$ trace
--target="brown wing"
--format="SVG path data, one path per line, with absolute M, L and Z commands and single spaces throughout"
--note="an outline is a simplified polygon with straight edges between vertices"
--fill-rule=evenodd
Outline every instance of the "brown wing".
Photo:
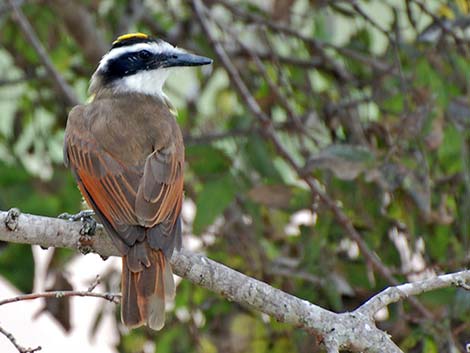
M 150 245 L 157 248 L 174 247 L 176 239 L 167 239 L 181 232 L 179 221 L 183 191 L 183 168 L 184 152 L 181 142 L 181 148 L 161 147 L 140 160 L 137 155 L 135 163 L 129 164 L 119 160 L 103 147 L 102 139 L 90 130 L 90 120 L 87 116 L 86 106 L 78 106 L 70 112 L 66 130 L 64 153 L 65 162 L 70 166 L 77 180 L 80 189 L 85 199 L 95 211 L 111 235 L 115 243 L 124 255 L 137 240 L 141 241 L 145 238 L 146 232 L 150 230 L 149 239 L 154 238 Z M 160 146 L 157 140 L 153 145 Z

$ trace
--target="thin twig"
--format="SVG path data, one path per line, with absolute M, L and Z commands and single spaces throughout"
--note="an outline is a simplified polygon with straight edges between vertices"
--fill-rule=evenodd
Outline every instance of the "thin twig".
M 91 284 L 87 290 L 88 292 L 92 292 L 101 282 L 100 280 L 100 276 L 98 275 L 96 275 L 95 279 Z
M 189 146 L 192 145 L 205 144 L 209 144 L 216 141 L 226 139 L 228 138 L 243 137 L 243 138 L 252 134 L 256 134 L 260 133 L 259 128 L 255 128 L 239 129 L 232 129 L 228 131 L 224 132 L 215 132 L 207 134 L 195 135 L 188 135 L 190 134 L 184 136 L 185 145 Z
M 386 36 L 389 41 L 394 45 L 395 41 L 392 37 L 392 36 L 388 30 L 384 28 L 366 13 L 360 6 L 357 2 L 358 1 L 353 1 L 352 0 L 351 5 L 356 12 L 368 23 L 379 31 L 384 35 Z
M 446 274 L 423 280 L 404 284 L 393 287 L 389 287 L 371 298 L 369 300 L 356 310 L 357 311 L 369 316 L 373 315 L 381 309 L 404 298 L 417 295 L 434 290 L 453 286 L 462 288 L 468 290 L 470 289 L 468 284 L 470 281 L 470 271 L 467 270 L 450 274 Z
M 130 28 L 131 28 L 142 19 L 142 17 L 149 11 L 147 10 L 144 2 L 140 0 L 131 0 L 127 2 L 126 12 L 121 18 L 117 26 L 117 30 L 115 34 L 115 37 L 128 32 Z
M 1 16 L 11 11 L 12 11 L 11 5 L 9 4 L 4 4 L 0 5 L 0 16 Z M 16 6 L 20 6 L 24 4 L 25 2 L 25 0 L 14 0 L 14 2 Z
M 75 297 L 77 296 L 82 297 L 92 297 L 101 298 L 114 303 L 117 304 L 120 302 L 119 298 L 121 297 L 121 293 L 97 293 L 93 292 L 86 290 L 88 291 L 52 291 L 37 293 L 25 294 L 1 300 L 0 301 L 0 306 L 3 305 L 21 301 L 34 300 L 40 298 L 52 298 Z
M 184 134 L 184 140 L 186 145 L 208 144 L 216 141 L 231 138 L 245 138 L 250 135 L 263 133 L 262 128 L 258 126 L 251 126 L 247 128 L 236 128 L 223 132 L 216 132 L 205 134 L 198 135 Z M 284 122 L 280 123 L 274 124 L 274 129 L 282 131 L 288 131 L 293 129 L 292 125 L 288 122 Z
M 7 86 L 21 84 L 31 79 L 28 77 L 19 77 L 21 78 L 9 79 L 0 79 L 0 86 Z
M 419 0 L 412 0 L 412 2 L 416 4 L 423 12 L 432 18 L 434 23 L 437 24 L 442 31 L 453 39 L 458 48 L 460 48 L 467 57 L 469 56 L 468 41 L 461 38 L 451 29 L 443 23 L 441 18 L 428 9 L 425 4 Z
M 94 14 L 89 9 L 85 1 L 55 0 L 48 0 L 47 4 L 53 9 L 60 18 L 67 31 L 81 49 L 81 53 L 90 65 L 95 65 L 109 49 L 109 44 L 105 37 L 102 29 L 97 22 Z
M 229 28 L 223 28 L 221 24 L 216 21 L 219 27 L 229 33 L 235 42 L 250 56 L 268 84 L 271 90 L 277 98 L 281 105 L 285 110 L 290 120 L 292 120 L 297 130 L 301 132 L 305 132 L 305 129 L 297 114 L 295 112 L 289 101 L 281 92 L 279 88 L 280 85 L 276 84 L 271 78 L 268 73 L 260 58 L 256 53 L 244 43 L 234 31 Z M 273 57 L 277 56 L 273 52 L 269 54 Z
M 33 353 L 41 350 L 42 349 L 41 345 L 34 348 L 26 348 L 20 345 L 17 341 L 13 334 L 7 331 L 2 327 L 0 325 L 0 333 L 2 334 L 14 345 L 18 352 L 23 353 Z
M 79 104 L 79 101 L 72 89 L 67 83 L 54 66 L 45 49 L 39 40 L 33 28 L 17 3 L 17 1 L 12 0 L 8 0 L 10 6 L 13 12 L 13 18 L 21 28 L 26 39 L 36 52 L 41 62 L 52 79 L 57 89 L 64 98 L 68 105 L 75 105 Z
M 324 61 L 317 57 L 314 57 L 307 59 L 276 54 L 275 57 L 273 52 L 269 51 L 262 51 L 260 50 L 256 51 L 252 50 L 256 56 L 260 59 L 264 61 L 271 61 L 275 60 L 282 64 L 304 68 L 310 68 L 308 69 L 316 68 L 320 68 Z M 240 58 L 251 57 L 250 53 L 246 52 L 242 47 L 229 51 L 230 56 L 236 58 Z
M 225 0 L 217 0 L 217 2 L 229 10 L 234 15 L 245 21 L 264 26 L 272 30 L 298 39 L 309 45 L 313 48 L 316 55 L 312 62 L 311 66 L 319 68 L 323 67 L 324 71 L 330 71 L 345 82 L 354 83 L 354 77 L 347 71 L 327 53 L 326 49 L 331 49 L 335 51 L 339 54 L 360 62 L 383 74 L 389 73 L 396 74 L 395 66 L 384 63 L 379 60 L 356 51 L 350 48 L 341 47 L 330 43 L 324 42 L 312 37 L 301 34 L 291 27 L 279 23 L 255 14 L 245 11 L 239 6 L 237 6 Z M 384 29 L 379 26 L 380 30 L 388 37 L 390 37 Z M 300 60 L 301 59 L 289 59 L 295 66 L 295 61 Z M 307 66 L 307 63 L 303 63 L 298 66 Z M 297 64 L 301 64 L 299 61 Z
M 267 27 L 277 32 L 285 34 L 299 39 L 311 46 L 323 61 L 324 65 L 328 67 L 338 78 L 345 82 L 351 82 L 353 79 L 349 72 L 344 69 L 333 57 L 326 52 L 326 48 L 335 48 L 331 44 L 322 42 L 312 37 L 307 36 L 300 33 L 290 27 L 249 12 L 243 10 L 241 6 L 235 5 L 225 0 L 218 0 L 216 1 L 230 11 L 230 12 L 243 20 Z

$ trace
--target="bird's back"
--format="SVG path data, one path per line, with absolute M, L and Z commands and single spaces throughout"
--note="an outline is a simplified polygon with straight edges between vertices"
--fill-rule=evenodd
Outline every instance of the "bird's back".
M 163 148 L 170 149 L 183 149 L 182 136 L 171 107 L 167 102 L 157 97 L 135 93 L 111 94 L 106 92 L 97 95 L 92 102 L 86 105 L 77 107 L 79 111 L 74 114 L 70 113 L 70 123 L 82 125 L 85 131 L 89 132 L 105 151 L 116 157 L 127 166 L 141 167 L 146 159 L 152 152 Z M 182 150 L 177 154 L 184 154 Z

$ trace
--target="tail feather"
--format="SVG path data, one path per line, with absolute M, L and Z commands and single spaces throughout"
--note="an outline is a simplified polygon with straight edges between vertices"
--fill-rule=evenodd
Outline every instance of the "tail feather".
M 164 326 L 165 318 L 165 299 L 169 299 L 174 297 L 175 287 L 170 265 L 167 262 L 165 256 L 161 250 L 154 250 L 143 243 L 135 244 L 145 246 L 147 253 L 144 262 L 148 262 L 149 266 L 142 266 L 142 270 L 137 272 L 131 271 L 137 267 L 130 265 L 139 260 L 129 258 L 136 254 L 141 253 L 141 251 L 129 252 L 128 256 L 123 256 L 122 293 L 122 299 L 121 314 L 123 323 L 127 326 L 132 327 L 137 327 L 145 324 L 155 330 L 159 330 Z
M 165 319 L 165 301 L 157 295 L 155 295 L 151 297 L 150 296 L 148 308 L 149 313 L 147 321 L 147 326 L 154 330 L 160 330 L 164 327 Z
M 127 258 L 125 255 L 123 258 L 122 280 L 121 283 L 122 290 L 121 311 L 121 319 L 123 323 L 127 326 L 132 328 L 141 326 L 145 323 L 138 308 L 135 304 L 138 300 L 137 290 L 137 276 L 128 269 L 127 262 Z
M 163 260 L 162 267 L 164 268 L 163 272 L 163 276 L 164 294 L 166 299 L 174 299 L 175 295 L 175 284 L 173 274 L 171 267 L 169 263 L 165 261 L 165 259 L 163 256 Z

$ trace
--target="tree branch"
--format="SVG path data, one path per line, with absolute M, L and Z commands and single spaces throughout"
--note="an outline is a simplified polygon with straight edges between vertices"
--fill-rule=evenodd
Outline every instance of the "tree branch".
M 405 298 L 438 289 L 454 286 L 469 289 L 470 271 L 463 271 L 387 288 L 352 312 L 342 313 L 334 313 L 277 289 L 216 262 L 204 256 L 182 251 L 173 255 L 171 262 L 175 274 L 247 307 L 267 314 L 279 321 L 292 324 L 318 336 L 329 352 L 336 352 L 340 349 L 348 349 L 354 351 L 397 353 L 402 352 L 390 339 L 386 333 L 375 327 L 374 316 L 377 311 L 389 305 Z M 90 237 L 83 234 L 81 223 L 46 217 L 22 214 L 16 208 L 6 212 L 0 211 L 0 240 L 10 242 L 40 245 L 44 247 L 63 247 L 83 250 L 84 246 L 104 257 L 120 255 L 100 225 L 95 236 Z M 112 293 L 96 293 L 89 291 L 62 291 L 28 294 L 1 300 L 0 305 L 43 297 L 80 296 L 93 296 L 116 302 L 120 294 Z
M 33 353 L 41 350 L 43 348 L 40 346 L 35 347 L 37 348 L 26 348 L 20 345 L 12 334 L 4 329 L 4 328 L 0 326 L 0 333 L 2 334 L 12 343 L 19 353 Z
M 80 103 L 72 89 L 67 83 L 54 66 L 45 49 L 39 40 L 35 32 L 30 23 L 15 0 L 7 0 L 13 12 L 13 18 L 17 23 L 23 32 L 26 39 L 36 52 L 40 60 L 51 77 L 54 84 L 57 90 L 65 99 L 68 105 L 76 105 Z
M 171 262 L 175 274 L 249 308 L 266 313 L 279 321 L 292 324 L 318 336 L 330 352 L 338 348 L 359 351 L 390 353 L 400 353 L 399 349 L 390 339 L 386 333 L 376 328 L 372 318 L 360 313 L 334 313 L 284 292 L 209 259 L 202 255 L 192 254 L 186 251 L 182 251 L 173 255 Z M 120 255 L 100 225 L 93 237 L 82 235 L 82 224 L 53 218 L 22 214 L 16 208 L 7 212 L 0 212 L 0 240 L 11 242 L 39 245 L 43 247 L 61 247 L 81 249 L 85 246 L 103 257 Z
M 365 315 L 372 316 L 381 309 L 386 307 L 391 304 L 399 301 L 408 297 L 417 295 L 434 290 L 455 286 L 456 287 L 461 287 L 467 290 L 470 290 L 470 271 L 467 270 L 462 271 L 450 274 L 446 274 L 423 280 L 387 288 L 370 299 L 356 310 L 357 312 L 361 312 Z
M 82 2 L 78 1 L 62 0 L 48 0 L 48 2 L 52 7 L 56 13 L 62 20 L 67 30 L 82 50 L 83 54 L 88 62 L 95 65 L 108 50 L 109 46 L 104 37 L 104 35 L 101 29 L 96 23 L 92 15 L 87 9 Z
M 89 290 L 87 291 L 51 291 L 45 292 L 20 295 L 10 298 L 0 300 L 0 306 L 12 303 L 21 301 L 34 300 L 40 298 L 53 298 L 76 297 L 90 297 L 101 298 L 116 304 L 120 302 L 119 298 L 121 297 L 121 293 L 96 293 Z

